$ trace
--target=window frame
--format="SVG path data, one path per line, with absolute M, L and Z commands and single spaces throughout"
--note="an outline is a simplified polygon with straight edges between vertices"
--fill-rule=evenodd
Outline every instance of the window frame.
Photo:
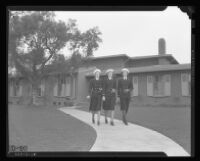
M 56 96 L 54 92 L 53 96 L 54 94 L 54 97 L 61 98 L 68 98 L 72 97 L 71 87 L 72 89 L 71 85 L 72 87 L 72 80 L 71 82 L 72 77 L 67 75 L 57 75 L 56 78 L 56 80 L 54 88 L 55 88 L 55 87 L 57 83 L 57 90 L 56 94 L 57 94 Z M 70 91 L 70 95 L 68 96 L 67 97 L 66 93 L 67 79 L 69 79 Z M 61 86 L 61 90 L 59 93 L 58 89 L 59 90 L 58 86 L 59 88 L 59 82 L 61 83 L 60 86 Z M 62 82 L 64 82 L 64 86 L 62 88 Z M 64 92 L 62 91 L 63 89 L 64 91 Z M 63 95 L 61 94 L 64 93 Z
M 137 75 L 133 75 L 132 78 L 133 89 L 132 94 L 131 96 L 134 97 L 138 97 L 139 95 L 139 76 Z M 134 91 L 137 89 L 137 92 Z M 135 85 L 136 85 L 136 86 L 135 87 Z
M 181 75 L 181 96 L 184 97 L 191 97 L 191 73 L 186 72 L 182 72 Z M 183 86 L 184 82 L 185 84 L 186 82 L 188 87 L 187 88 L 185 87 L 188 91 L 187 90 L 187 95 L 184 94 L 183 90 Z M 190 81 L 190 86 L 189 84 Z M 185 79 L 184 77 L 185 75 Z M 190 91 L 189 89 L 190 87 Z
M 42 79 L 40 82 L 39 86 L 38 86 L 37 90 L 41 89 L 40 90 L 40 94 L 39 96 L 39 92 L 38 90 L 37 92 L 36 98 L 37 97 L 39 97 L 40 98 L 45 96 L 45 82 L 46 82 L 45 79 Z M 43 89 L 41 88 L 44 88 L 44 91 L 42 91 Z M 31 89 L 32 91 L 32 87 L 31 85 Z M 43 85 L 44 87 L 42 87 Z
M 171 88 L 169 94 L 168 96 L 165 89 L 165 87 L 167 82 L 169 82 L 170 86 L 170 89 L 171 87 L 171 74 L 160 74 L 156 73 L 158 74 L 153 74 L 147 75 L 147 85 L 148 87 L 148 83 L 151 83 L 152 87 L 152 95 L 148 95 L 148 90 L 149 88 L 147 87 L 147 96 L 149 97 L 160 98 L 169 97 L 171 96 Z M 161 83 L 164 84 L 162 88 L 164 88 L 163 91 L 164 91 L 162 95 L 158 94 L 155 95 L 155 77 L 158 76 L 158 80 L 161 76 L 161 80 L 165 82 Z M 151 79 L 151 80 L 148 79 L 152 78 Z
M 12 93 L 9 92 L 9 97 L 12 97 L 17 98 L 22 97 L 22 90 L 21 92 L 19 91 L 24 89 L 22 89 L 23 87 L 21 84 L 21 80 L 19 79 L 13 79 L 10 81 L 9 88 L 10 91 L 11 86 L 13 91 L 12 92 Z M 18 89 L 16 89 L 16 84 L 18 84 L 17 87 L 18 85 Z

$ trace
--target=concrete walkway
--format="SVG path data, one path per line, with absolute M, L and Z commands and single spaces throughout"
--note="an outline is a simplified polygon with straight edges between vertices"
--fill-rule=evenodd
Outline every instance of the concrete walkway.
M 86 112 L 73 108 L 64 107 L 59 109 L 60 110 L 88 124 L 93 127 L 96 131 L 97 133 L 97 137 L 95 142 L 90 151 L 131 151 L 138 152 L 136 151 L 149 152 L 163 152 L 167 154 L 169 156 L 190 156 L 182 147 L 175 142 L 169 138 L 153 130 L 139 126 L 135 124 L 129 123 L 128 127 L 124 125 L 121 120 L 116 120 L 115 118 L 115 126 L 111 126 L 110 124 L 105 124 L 103 115 L 101 118 L 101 123 L 99 127 L 97 124 L 92 124 L 91 115 L 91 113 Z

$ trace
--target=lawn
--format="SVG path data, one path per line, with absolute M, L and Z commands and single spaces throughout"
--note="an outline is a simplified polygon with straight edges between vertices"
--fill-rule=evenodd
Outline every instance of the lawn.
M 8 118 L 9 122 L 9 145 L 20 146 L 27 146 L 28 151 L 33 151 L 37 152 L 42 151 L 89 151 L 96 139 L 96 133 L 94 129 L 88 125 L 76 119 L 75 118 L 60 111 L 55 108 L 35 107 L 30 107 L 14 105 L 9 105 L 9 114 Z
M 149 128 L 157 131 L 172 139 L 180 145 L 189 153 L 191 152 L 191 132 L 190 119 L 191 121 L 190 114 L 190 107 L 131 107 L 130 105 L 129 111 L 127 117 L 129 122 L 130 122 Z M 115 113 L 115 118 L 120 119 L 121 119 L 121 115 L 120 111 L 119 106 L 116 106 Z M 80 108 L 80 110 L 88 111 L 88 106 L 83 106 L 85 107 Z M 104 122 L 104 118 L 101 118 L 101 121 Z

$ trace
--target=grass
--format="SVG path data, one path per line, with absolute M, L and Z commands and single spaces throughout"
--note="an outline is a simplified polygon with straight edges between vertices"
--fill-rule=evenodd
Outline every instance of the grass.
M 21 145 L 28 145 L 28 151 L 88 151 L 94 143 L 96 137 L 96 133 L 94 129 L 88 125 L 78 120 L 71 116 L 59 111 L 54 107 L 30 107 L 15 105 L 10 105 L 8 109 L 9 109 L 9 141 L 10 145 L 20 146 Z M 190 113 L 191 107 L 133 107 L 130 106 L 127 118 L 128 118 L 128 121 L 157 131 L 172 139 L 180 145 L 190 154 L 191 148 L 191 140 Z M 121 119 L 121 115 L 120 111 L 119 106 L 116 106 L 115 113 L 115 118 Z M 88 111 L 89 107 L 84 105 L 80 110 Z M 103 117 L 100 121 L 104 121 Z
M 130 106 L 127 117 L 129 122 L 130 122 L 149 128 L 159 132 L 170 138 L 176 142 L 180 145 L 189 153 L 191 153 L 191 125 L 190 127 L 191 120 L 190 116 L 191 116 L 190 112 L 191 108 L 189 107 L 132 107 Z M 117 104 L 115 111 L 115 118 L 122 120 L 121 119 L 121 114 L 119 106 Z M 83 106 L 85 107 L 80 108 L 80 110 L 88 111 L 88 106 Z M 100 120 L 104 121 L 104 118 Z
M 86 124 L 78 120 L 73 117 L 53 108 L 31 107 L 22 106 L 16 105 L 10 105 L 8 109 L 9 115 L 8 117 L 9 121 L 9 145 L 20 146 L 27 146 L 28 151 L 83 151 L 89 151 L 96 139 L 96 132 L 93 128 Z

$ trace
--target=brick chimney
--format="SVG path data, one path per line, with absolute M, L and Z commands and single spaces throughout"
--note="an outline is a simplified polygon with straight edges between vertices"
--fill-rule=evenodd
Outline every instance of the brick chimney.
M 165 39 L 164 38 L 160 38 L 158 41 L 158 53 L 159 55 L 163 55 L 166 54 L 166 46 Z

